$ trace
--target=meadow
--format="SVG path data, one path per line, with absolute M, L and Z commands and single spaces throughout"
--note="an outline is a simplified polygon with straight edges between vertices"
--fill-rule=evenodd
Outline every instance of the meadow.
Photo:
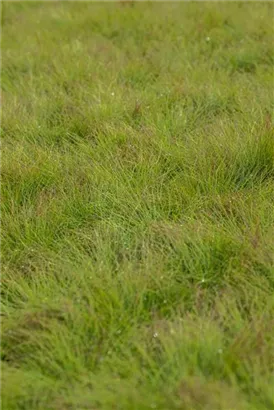
M 2 409 L 10 410 L 274 410 L 274 361 L 274 182 L 273 84 L 274 3 L 260 2 L 97 2 L 6 2 L 2 2 L 2 103 L 1 274 L 2 286 L 1 307 Z

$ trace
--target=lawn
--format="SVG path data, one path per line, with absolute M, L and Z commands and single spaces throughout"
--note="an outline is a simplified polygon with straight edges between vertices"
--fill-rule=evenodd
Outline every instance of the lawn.
M 153 3 L 111 2 L 7 2 L 2 3 L 2 248 L 2 349 L 2 409 L 8 410 L 274 410 L 274 360 L 274 135 L 273 131 L 274 73 L 274 3 L 260 2 L 165 2 Z

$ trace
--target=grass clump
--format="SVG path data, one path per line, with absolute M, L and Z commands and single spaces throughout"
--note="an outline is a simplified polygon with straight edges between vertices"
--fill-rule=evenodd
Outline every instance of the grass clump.
M 3 99 L 2 148 L 2 399 L 5 410 L 39 410 L 156 409 L 264 410 L 273 408 L 273 254 L 273 187 L 273 3 L 147 3 L 117 2 L 110 4 L 71 2 L 3 2 L 2 95 Z

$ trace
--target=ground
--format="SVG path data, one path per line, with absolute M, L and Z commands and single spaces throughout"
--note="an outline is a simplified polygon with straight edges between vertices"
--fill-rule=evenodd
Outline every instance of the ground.
M 274 340 L 273 325 L 274 252 L 273 235 L 274 218 L 273 69 L 274 4 L 265 2 L 137 3 L 128 1 L 111 3 L 79 2 L 3 2 L 2 7 L 2 285 L 2 402 L 4 410 L 258 410 L 273 409 Z

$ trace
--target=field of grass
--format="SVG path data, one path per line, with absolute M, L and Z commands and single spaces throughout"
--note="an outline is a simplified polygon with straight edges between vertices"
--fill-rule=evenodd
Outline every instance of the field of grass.
M 274 301 L 274 244 L 273 240 L 274 212 L 273 73 L 274 3 L 184 3 L 4 2 L 2 9 L 2 296 L 2 409 L 10 410 L 274 410 Z

